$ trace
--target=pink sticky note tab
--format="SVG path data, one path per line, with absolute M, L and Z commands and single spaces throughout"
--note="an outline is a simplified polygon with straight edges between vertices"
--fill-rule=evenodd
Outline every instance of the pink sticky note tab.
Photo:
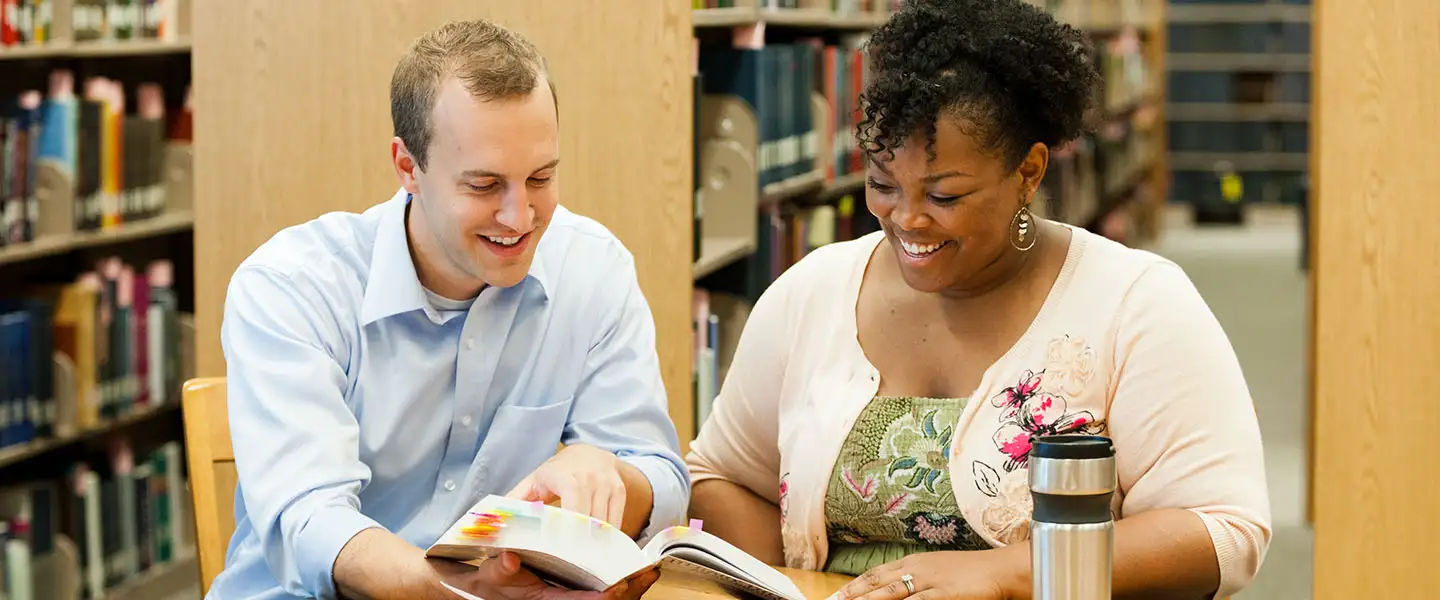
M 703 521 L 699 519 L 690 519 L 688 527 L 696 531 L 703 531 Z

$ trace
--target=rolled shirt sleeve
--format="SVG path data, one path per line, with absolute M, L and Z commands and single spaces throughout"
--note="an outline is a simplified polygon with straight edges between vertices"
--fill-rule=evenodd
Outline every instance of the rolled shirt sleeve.
M 563 440 L 564 444 L 584 443 L 608 450 L 643 473 L 652 487 L 653 507 L 642 540 L 666 528 L 683 523 L 689 503 L 689 474 L 679 453 L 678 434 L 669 416 L 667 399 L 655 346 L 655 328 L 650 308 L 639 285 L 631 256 L 623 252 L 614 262 L 614 272 L 601 279 L 609 282 L 598 291 L 595 306 L 600 322 L 588 353 Z
M 357 532 L 380 525 L 360 511 L 359 493 L 371 479 L 370 469 L 359 460 L 358 423 L 345 401 L 347 344 L 323 292 L 307 282 L 264 267 L 243 266 L 234 274 L 227 292 L 220 338 L 227 363 L 228 413 L 243 508 L 260 541 L 267 566 L 288 594 L 326 599 L 337 597 L 332 568 L 341 549 Z

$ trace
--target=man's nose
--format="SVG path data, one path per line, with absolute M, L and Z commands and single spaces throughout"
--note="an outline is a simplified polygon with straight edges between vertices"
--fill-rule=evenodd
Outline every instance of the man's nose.
M 532 228 L 534 219 L 534 211 L 533 206 L 529 199 L 529 190 L 523 186 L 519 186 L 503 198 L 501 207 L 497 217 L 498 222 L 518 233 L 526 233 Z

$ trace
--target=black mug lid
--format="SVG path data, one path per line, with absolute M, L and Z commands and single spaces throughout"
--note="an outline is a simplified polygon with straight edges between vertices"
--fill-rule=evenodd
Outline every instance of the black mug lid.
M 1032 438 L 1029 455 L 1034 458 L 1079 460 L 1090 459 L 1114 458 L 1114 450 L 1112 441 L 1109 437 L 1090 435 L 1052 435 Z

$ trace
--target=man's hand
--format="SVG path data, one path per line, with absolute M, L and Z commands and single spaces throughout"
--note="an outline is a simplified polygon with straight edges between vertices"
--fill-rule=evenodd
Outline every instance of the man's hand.
M 659 571 L 655 569 L 644 571 L 602 592 L 573 591 L 551 586 L 523 567 L 520 560 L 515 554 L 505 553 L 498 557 L 485 561 L 477 568 L 467 564 L 438 559 L 429 559 L 442 581 L 457 590 L 488 600 L 637 600 L 659 579 Z
M 536 501 L 551 504 L 558 500 L 562 508 L 601 519 L 619 528 L 623 527 L 628 496 L 627 484 L 638 480 L 648 491 L 648 482 L 638 469 L 618 459 L 615 455 L 593 446 L 578 444 L 567 446 L 519 483 L 507 496 L 524 501 Z M 649 512 L 647 500 L 645 514 Z

